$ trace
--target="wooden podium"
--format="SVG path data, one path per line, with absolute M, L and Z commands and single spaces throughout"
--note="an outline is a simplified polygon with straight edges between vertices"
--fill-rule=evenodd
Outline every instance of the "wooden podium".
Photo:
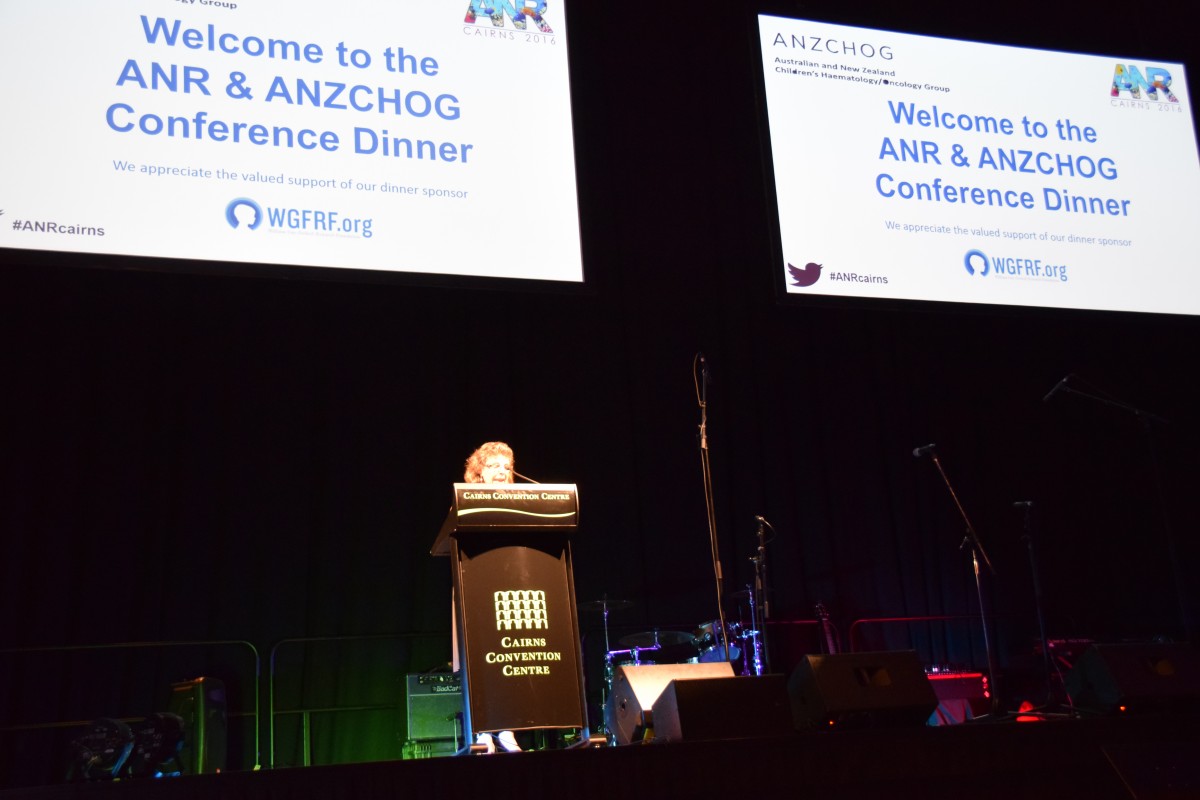
M 468 746 L 479 732 L 552 728 L 588 728 L 580 641 L 569 539 L 579 523 L 577 493 L 574 484 L 455 484 L 453 505 L 431 549 L 431 555 L 451 557 L 456 632 L 464 699 L 464 732 Z

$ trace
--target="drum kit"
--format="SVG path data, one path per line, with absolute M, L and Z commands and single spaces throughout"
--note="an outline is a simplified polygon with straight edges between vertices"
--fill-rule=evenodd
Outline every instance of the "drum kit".
M 578 603 L 579 610 L 602 613 L 603 617 L 605 651 L 604 673 L 606 688 L 610 690 L 617 667 L 631 665 L 729 662 L 734 665 L 735 673 L 745 676 L 762 675 L 762 660 L 756 655 L 762 652 L 762 633 L 753 626 L 736 621 L 727 621 L 723 633 L 720 620 L 704 621 L 690 631 L 656 629 L 622 636 L 615 650 L 610 644 L 608 618 L 610 613 L 632 607 L 632 601 L 606 598 L 599 600 Z M 750 607 L 754 608 L 753 591 L 748 589 L 734 596 L 747 596 Z

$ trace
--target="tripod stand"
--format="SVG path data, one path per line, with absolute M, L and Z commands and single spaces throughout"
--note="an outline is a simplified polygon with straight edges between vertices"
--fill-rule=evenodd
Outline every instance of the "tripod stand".
M 1017 508 L 1023 509 L 1023 533 L 1020 540 L 1026 544 L 1031 573 L 1040 647 L 1042 659 L 1042 671 L 1045 689 L 1045 699 L 1041 707 L 1027 708 L 1023 703 L 1021 715 L 1045 718 L 1052 716 L 1074 716 L 1074 710 L 1071 706 L 1064 710 L 1055 697 L 1055 677 L 1058 677 L 1057 685 L 1062 688 L 1064 683 L 1061 672 L 1050 651 L 1050 645 L 1046 631 L 1042 590 L 1039 570 L 1036 557 L 1032 517 L 1033 501 L 1019 501 L 1012 504 Z M 1069 704 L 1072 700 L 1063 688 L 1063 695 Z

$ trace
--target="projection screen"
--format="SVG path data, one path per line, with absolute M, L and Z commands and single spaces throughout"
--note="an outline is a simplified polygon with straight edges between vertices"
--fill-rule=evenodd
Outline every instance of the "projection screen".
M 825 296 L 1184 314 L 1200 314 L 1200 276 L 1191 239 L 1200 216 L 1200 168 L 1189 88 L 1183 65 L 1140 57 L 1085 55 L 954 40 L 762 15 L 758 19 L 779 239 L 778 284 L 786 287 L 786 297 Z
M 583 281 L 563 0 L 464 0 L 455 3 L 283 0 L 46 0 L 4 4 L 0 12 L 0 89 L 6 120 L 0 132 L 0 248 L 125 255 L 209 262 L 287 265 L 579 283 Z

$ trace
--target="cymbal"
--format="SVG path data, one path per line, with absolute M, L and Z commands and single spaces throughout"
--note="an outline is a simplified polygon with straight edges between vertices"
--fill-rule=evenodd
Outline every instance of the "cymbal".
M 627 635 L 619 640 L 620 644 L 627 647 L 650 648 L 656 645 L 665 646 L 672 646 L 692 643 L 695 639 L 692 634 L 679 631 L 650 631 Z
M 578 602 L 577 608 L 582 611 L 596 611 L 598 612 L 622 610 L 632 607 L 634 603 L 628 600 L 614 599 L 607 599 Z

